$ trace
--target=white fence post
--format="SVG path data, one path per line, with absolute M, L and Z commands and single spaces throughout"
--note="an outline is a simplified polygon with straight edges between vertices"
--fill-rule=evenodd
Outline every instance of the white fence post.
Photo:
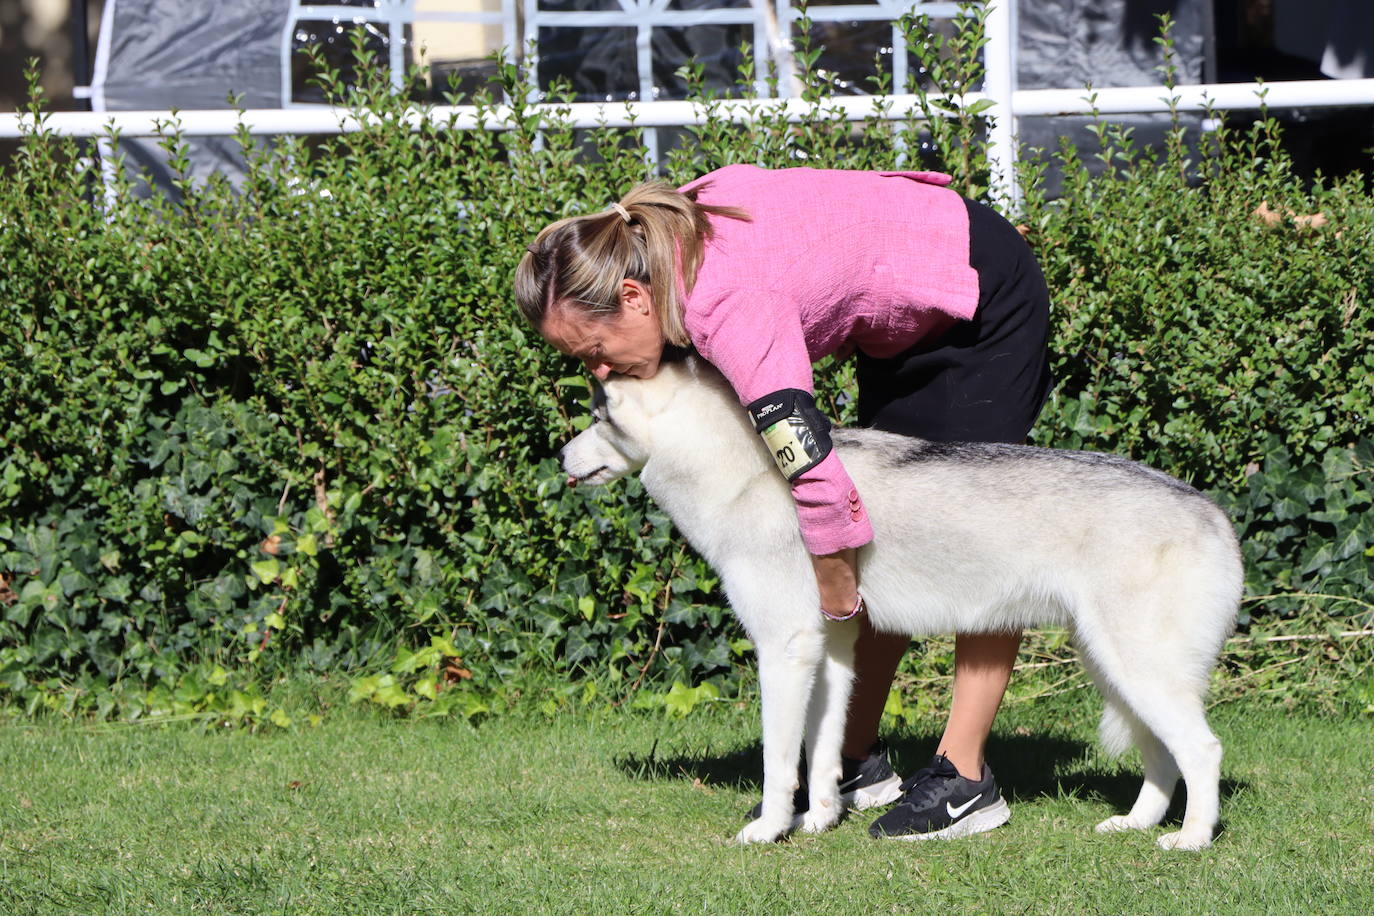
M 1008 209 L 1015 209 L 1020 199 L 1016 178 L 1016 132 L 1013 94 L 1015 89 L 1013 13 L 1012 5 L 1016 0 L 997 0 L 987 6 L 985 22 L 985 93 L 996 104 L 991 108 L 992 121 L 989 128 L 989 144 L 988 155 L 991 174 L 991 197 Z

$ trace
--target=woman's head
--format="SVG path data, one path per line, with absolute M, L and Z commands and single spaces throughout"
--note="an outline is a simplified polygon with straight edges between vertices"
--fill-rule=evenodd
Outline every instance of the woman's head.
M 588 310 L 556 305 L 548 310 L 538 330 L 555 348 L 582 361 L 597 379 L 604 379 L 612 373 L 648 378 L 656 374 L 664 350 L 665 336 L 654 308 L 652 295 L 646 285 L 628 277 L 620 283 L 614 295 L 619 303 L 617 311 Z
M 515 276 L 516 304 L 527 321 L 561 351 L 581 358 L 600 378 L 613 371 L 646 376 L 654 374 L 665 342 L 680 346 L 690 343 L 683 321 L 681 296 L 692 288 L 711 229 L 708 213 L 747 220 L 744 211 L 700 204 L 661 181 L 637 185 L 616 206 L 599 213 L 560 220 L 542 230 L 519 263 Z

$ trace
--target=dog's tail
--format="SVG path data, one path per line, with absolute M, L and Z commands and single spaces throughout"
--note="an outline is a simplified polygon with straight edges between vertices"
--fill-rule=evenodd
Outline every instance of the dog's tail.
M 1116 700 L 1107 697 L 1103 714 L 1099 726 L 1099 737 L 1105 751 L 1111 757 L 1119 756 L 1133 745 L 1132 725 L 1134 720 L 1130 712 Z

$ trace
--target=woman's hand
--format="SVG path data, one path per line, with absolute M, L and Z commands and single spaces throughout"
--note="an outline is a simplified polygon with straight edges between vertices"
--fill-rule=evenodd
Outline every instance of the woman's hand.
M 855 607 L 858 595 L 857 582 L 856 549 L 847 548 L 836 553 L 811 557 L 816 576 L 820 594 L 821 609 L 833 616 L 849 615 Z

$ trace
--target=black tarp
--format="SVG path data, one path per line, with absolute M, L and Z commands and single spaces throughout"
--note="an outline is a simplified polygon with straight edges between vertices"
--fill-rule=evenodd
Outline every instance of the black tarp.
M 281 106 L 281 43 L 290 4 L 277 0 L 105 0 L 92 101 L 94 110 L 230 109 L 229 95 L 235 93 L 244 108 L 276 108 Z M 238 144 L 232 137 L 187 137 L 192 177 L 200 179 L 216 171 L 236 177 L 244 170 Z M 128 138 L 120 141 L 128 169 L 146 170 L 158 186 L 168 188 L 167 154 L 152 139 Z
M 1174 81 L 1178 84 L 1202 84 L 1214 70 L 1209 62 L 1212 29 L 1210 0 L 1020 0 L 1017 10 L 1017 88 L 1026 89 L 1099 88 L 1162 85 L 1165 56 L 1160 43 L 1160 16 L 1166 14 L 1172 19 Z M 1016 132 L 1023 149 L 1056 150 L 1062 137 L 1072 141 L 1087 162 L 1096 166 L 1092 154 L 1098 150 L 1097 138 L 1087 129 L 1094 121 L 1088 116 L 1020 117 Z M 1131 129 L 1134 139 L 1143 146 L 1159 146 L 1172 123 L 1166 113 L 1112 114 L 1108 120 Z M 1180 116 L 1192 139 L 1198 138 L 1202 115 L 1188 114 Z M 1057 177 L 1053 172 L 1046 176 L 1053 194 Z

